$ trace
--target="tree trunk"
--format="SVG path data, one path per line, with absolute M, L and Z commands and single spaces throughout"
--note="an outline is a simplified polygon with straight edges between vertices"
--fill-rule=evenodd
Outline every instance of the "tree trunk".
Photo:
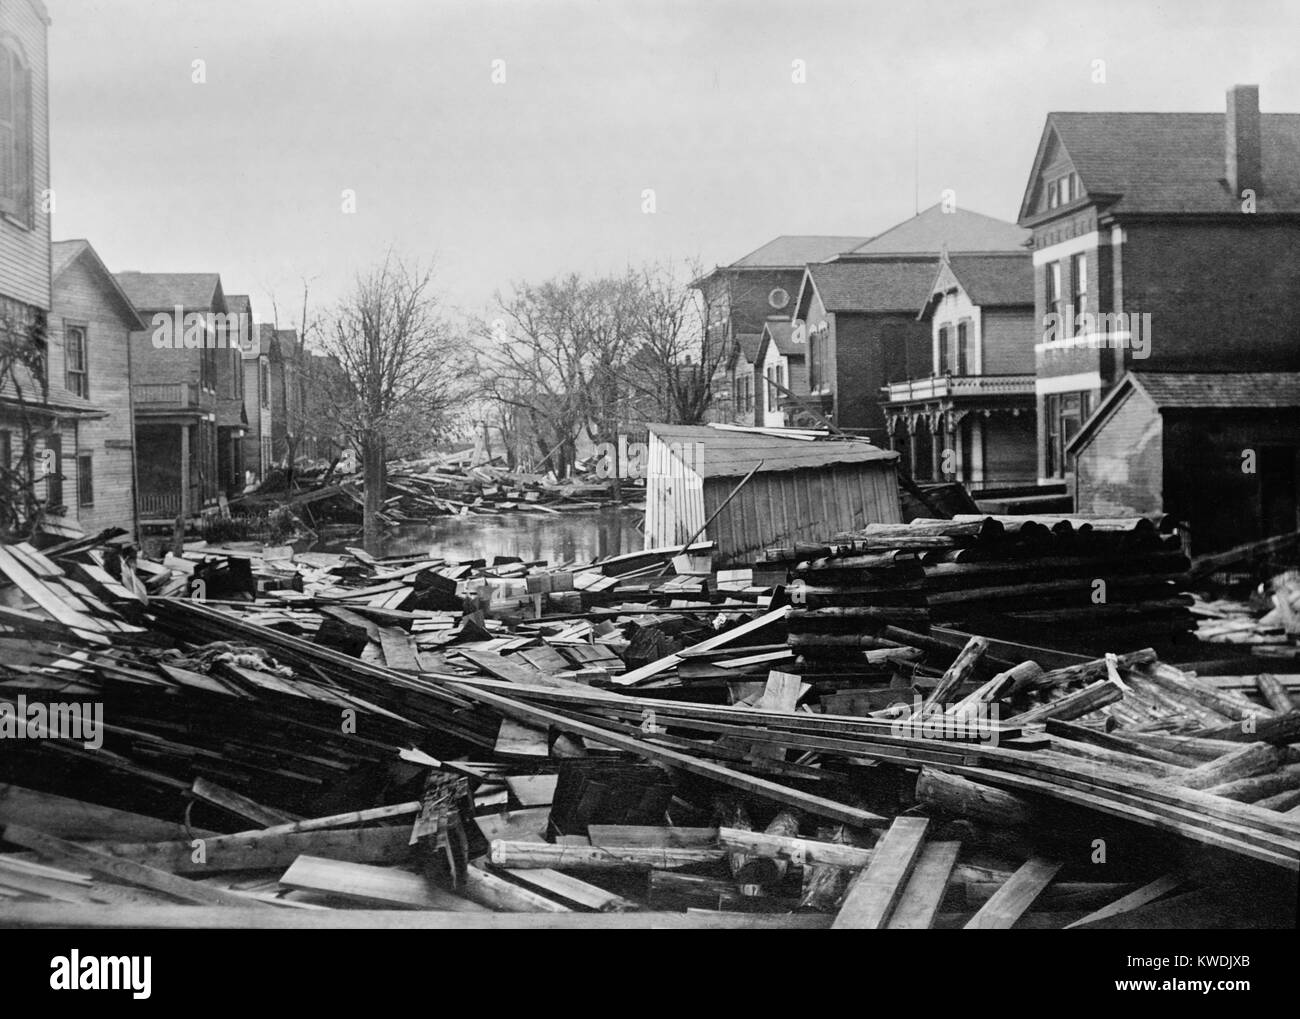
M 379 518 L 386 496 L 386 469 L 383 437 L 367 437 L 363 444 L 365 494 L 363 544 L 367 552 L 377 556 L 380 552 L 382 526 Z

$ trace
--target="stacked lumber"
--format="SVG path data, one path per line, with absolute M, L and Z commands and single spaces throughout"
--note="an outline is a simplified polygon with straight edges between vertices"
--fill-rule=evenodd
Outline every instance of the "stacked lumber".
M 863 625 L 893 620 L 937 623 L 1011 641 L 1096 653 L 1121 645 L 1153 644 L 1161 648 L 1187 642 L 1195 621 L 1188 610 L 1194 599 L 1186 592 L 1188 563 L 1175 536 L 1161 535 L 1147 518 L 1109 520 L 1041 516 L 1032 518 L 959 515 L 950 521 L 919 519 L 904 525 L 874 524 L 824 545 L 768 550 L 768 561 L 786 564 L 794 587 L 793 600 L 804 602 L 795 622 L 799 632 L 860 633 Z
M 1198 598 L 1191 610 L 1198 620 L 1196 635 L 1202 642 L 1241 645 L 1246 645 L 1253 654 L 1290 658 L 1300 658 L 1300 570 L 1291 569 L 1278 574 L 1258 586 L 1247 601 L 1241 601 L 1222 597 L 1211 600 Z

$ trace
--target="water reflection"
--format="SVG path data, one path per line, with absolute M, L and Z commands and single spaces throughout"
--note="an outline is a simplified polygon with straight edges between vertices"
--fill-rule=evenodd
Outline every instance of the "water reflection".
M 606 509 L 590 512 L 572 512 L 556 515 L 505 513 L 498 516 L 439 517 L 429 524 L 405 525 L 388 533 L 382 552 L 384 556 L 406 556 L 426 553 L 453 561 L 485 558 L 490 562 L 494 556 L 517 556 L 526 561 L 542 560 L 554 565 L 570 562 L 585 562 L 596 558 L 641 550 L 644 539 L 636 527 L 642 517 L 639 513 L 625 510 Z

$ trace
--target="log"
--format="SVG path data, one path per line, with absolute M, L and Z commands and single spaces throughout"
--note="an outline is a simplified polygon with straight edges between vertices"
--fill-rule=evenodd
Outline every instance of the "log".
M 509 869 L 574 869 L 624 870 L 671 869 L 724 863 L 728 852 L 722 847 L 692 847 L 688 848 L 612 846 L 576 846 L 501 840 L 491 842 L 490 859 L 493 865 Z
M 1262 673 L 1255 676 L 1255 682 L 1260 694 L 1268 705 L 1277 712 L 1285 714 L 1295 710 L 1295 704 L 1284 686 L 1273 674 Z
M 337 831 L 330 830 L 293 833 L 217 836 L 201 839 L 156 843 L 95 843 L 92 847 L 115 857 L 140 863 L 176 874 L 201 874 L 231 871 L 287 868 L 301 855 L 320 856 L 330 859 L 362 863 L 393 863 L 403 861 L 409 854 L 409 829 L 388 827 Z
M 935 705 L 945 704 L 949 696 L 972 676 L 981 658 L 988 649 L 988 641 L 981 637 L 973 636 L 962 649 L 931 692 L 925 699 L 918 714 L 923 715 Z
M 1094 681 L 1108 676 L 1106 657 L 1096 659 L 1047 671 L 1037 682 L 1037 687 L 1042 688 Z M 1138 651 L 1116 656 L 1116 665 L 1121 671 L 1155 662 L 1158 656 L 1153 648 L 1145 648 Z
M 1300 709 L 1283 715 L 1259 721 L 1248 719 L 1228 725 L 1209 728 L 1198 731 L 1194 735 L 1201 738 L 1225 740 L 1236 742 L 1265 742 L 1279 746 L 1300 742 Z
M 1263 799 L 1300 788 L 1300 764 L 1293 764 L 1279 769 L 1271 773 L 1242 778 L 1209 787 L 1205 790 L 1212 794 L 1242 802 L 1257 803 Z M 1276 809 L 1271 806 L 1264 809 Z
M 1026 798 L 945 772 L 923 767 L 917 779 L 915 794 L 919 802 L 951 816 L 962 817 L 1000 827 L 1024 827 L 1032 825 L 1041 818 L 1041 810 Z
M 1008 720 L 1010 725 L 1022 725 L 1054 718 L 1068 721 L 1082 716 L 1123 698 L 1124 692 L 1120 686 L 1108 679 L 1102 679 L 1058 699 L 1034 707 Z
M 1141 668 L 1141 674 L 1170 693 L 1190 697 L 1225 717 L 1239 720 L 1254 715 L 1261 719 L 1277 717 L 1277 712 L 1251 703 L 1247 698 L 1232 691 L 1223 690 L 1201 682 L 1189 674 L 1164 663 L 1157 662 Z

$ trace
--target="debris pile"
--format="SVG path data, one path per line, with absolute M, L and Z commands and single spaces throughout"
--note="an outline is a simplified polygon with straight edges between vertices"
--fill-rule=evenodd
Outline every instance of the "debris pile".
M 1016 527 L 980 519 L 869 531 L 848 546 L 797 552 L 787 570 L 702 573 L 699 547 L 652 550 L 583 566 L 373 559 L 362 552 L 326 557 L 189 550 L 159 576 L 114 565 L 85 545 L 53 558 L 23 544 L 0 550 L 0 914 L 19 924 L 491 925 L 601 926 L 968 927 L 1289 925 L 1300 863 L 1300 676 L 1202 674 L 1164 662 L 1154 647 L 1088 656 L 955 628 L 939 590 L 997 590 L 986 574 L 974 588 L 929 587 L 933 567 L 1016 563 L 1033 541 L 1090 563 L 1128 551 L 1149 571 L 1168 551 L 1133 529 Z M 181 580 L 188 591 L 145 595 L 141 583 L 169 588 Z

